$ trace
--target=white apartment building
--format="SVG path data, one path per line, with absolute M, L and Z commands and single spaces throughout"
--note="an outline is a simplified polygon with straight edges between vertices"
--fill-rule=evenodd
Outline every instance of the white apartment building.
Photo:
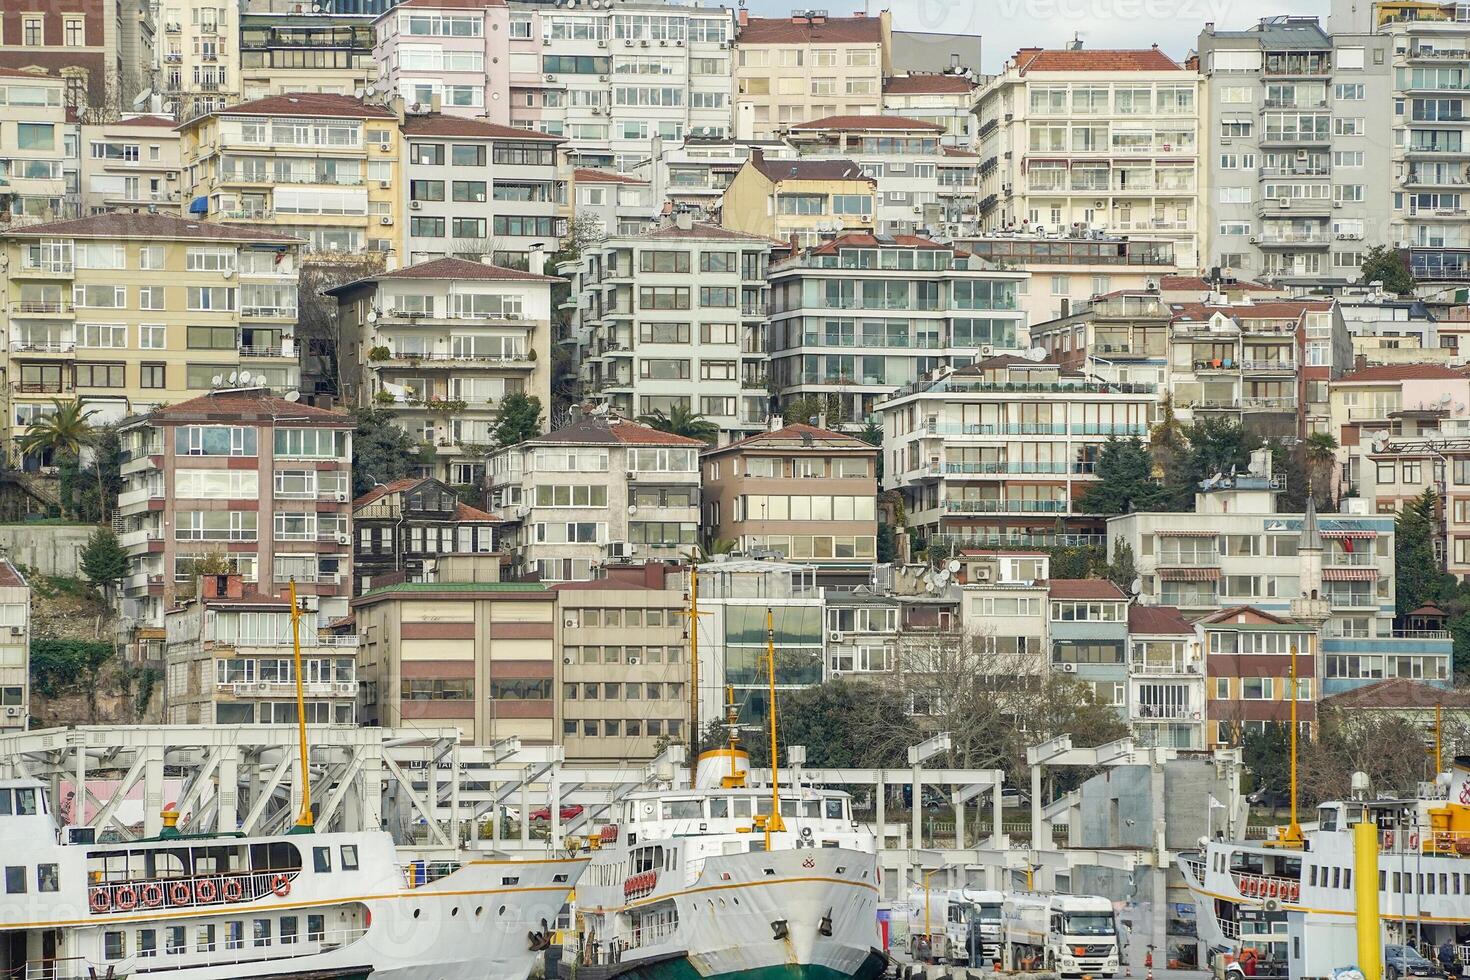
M 796 156 L 794 151 L 782 141 L 754 141 L 687 139 L 681 143 L 656 145 L 656 154 L 635 168 L 633 175 L 649 182 L 654 200 L 669 202 L 675 211 L 686 210 L 698 212 L 712 219 L 718 217 L 723 193 L 739 170 L 757 148 L 770 160 Z
M 516 391 L 537 397 L 545 410 L 550 407 L 550 290 L 554 277 L 540 274 L 541 252 L 531 256 L 532 272 L 452 258 L 434 260 L 334 287 L 325 293 L 337 300 L 343 394 L 361 407 L 392 406 L 399 425 L 435 449 L 435 461 L 421 473 L 454 484 L 479 484 L 484 477 L 484 449 L 493 444 L 492 433 L 503 397 Z
M 828 117 L 795 124 L 784 130 L 785 139 L 801 158 L 824 160 L 853 160 L 876 184 L 873 215 L 862 223 L 872 222 L 879 234 L 902 235 L 925 231 L 958 235 L 978 232 L 978 207 L 977 158 L 953 155 L 941 142 L 946 129 L 942 124 L 893 116 L 866 115 Z
M 158 209 L 168 213 L 177 213 L 180 206 L 180 137 L 171 118 L 152 115 L 126 117 L 110 123 L 83 123 L 80 128 L 80 191 L 82 214 L 91 214 L 117 209 Z
M 1027 273 L 1000 270 L 952 246 L 913 236 L 845 234 L 772 265 L 768 341 L 771 381 L 783 404 L 808 395 L 836 399 L 836 418 L 829 407 L 828 426 L 858 427 L 875 413 L 875 405 L 900 388 L 927 379 L 937 368 L 962 366 L 994 354 L 1019 351 L 1025 344 L 1026 323 L 1016 294 Z
M 438 108 L 449 114 L 482 119 L 498 125 L 507 125 L 510 119 L 507 95 L 509 40 L 509 10 L 504 2 L 467 3 L 462 0 L 405 0 L 385 11 L 374 22 L 374 57 L 378 63 L 380 92 L 403 99 L 404 104 Z
M 51 221 L 77 216 L 77 201 L 69 171 L 75 171 L 77 151 L 75 126 L 67 121 L 65 80 L 29 71 L 0 68 L 0 93 L 6 110 L 0 120 L 0 219 L 13 225 Z
M 566 221 L 557 214 L 567 195 L 566 181 L 559 179 L 557 156 L 559 138 L 443 113 L 411 113 L 405 116 L 401 132 L 408 148 L 402 166 L 400 214 L 406 215 L 406 252 L 410 266 L 454 255 L 474 260 L 485 256 L 498 265 L 525 269 L 535 248 L 549 249 L 565 231 Z
M 679 560 L 698 543 L 700 491 L 699 451 L 704 445 L 697 440 L 664 432 L 609 414 L 578 415 L 566 426 L 491 455 L 489 481 L 492 510 L 508 523 L 502 541 L 509 545 L 515 575 L 536 577 L 543 582 L 591 580 L 604 562 L 633 558 L 642 561 Z
M 731 133 L 731 49 L 735 26 L 732 11 L 725 7 L 687 7 L 637 0 L 575 7 L 517 5 L 510 18 L 510 125 L 568 138 L 568 150 L 577 165 L 626 172 L 653 154 L 654 140 L 678 141 L 687 137 L 722 138 Z
M 968 150 L 973 146 L 977 120 L 972 111 L 978 86 L 969 74 L 947 71 L 940 73 L 911 73 L 886 78 L 883 83 L 881 105 L 883 114 L 931 123 L 942 127 L 941 141 L 945 146 Z
M 162 30 L 162 39 L 154 42 L 154 55 L 161 63 L 154 67 L 164 113 L 190 120 L 241 100 L 241 71 L 240 48 L 242 3 L 206 3 L 201 0 L 165 0 L 155 25 Z
M 1021 49 L 982 89 L 976 106 L 981 167 L 981 208 L 985 230 L 1044 227 L 1053 234 L 1094 229 L 1120 234 L 1143 233 L 1173 241 L 1180 269 L 1199 267 L 1199 192 L 1204 177 L 1200 161 L 1200 77 L 1157 49 L 1088 51 L 1077 42 L 1064 50 Z
M 579 233 L 594 234 L 598 237 L 636 235 L 651 229 L 659 219 L 664 199 L 654 194 L 648 180 L 641 177 L 579 166 L 572 171 L 573 216 L 579 224 Z
M 6 559 L 0 559 L 0 732 L 27 728 L 28 723 L 30 682 L 29 677 L 30 613 L 31 590 L 28 583 L 18 570 Z
M 764 428 L 767 416 L 764 331 L 767 265 L 773 242 L 761 237 L 692 221 L 682 213 L 672 225 L 640 235 L 611 237 L 584 251 L 572 268 L 573 296 L 581 300 L 573 314 L 573 330 L 580 345 L 583 385 L 593 402 L 628 418 L 684 409 L 703 416 L 720 429 L 721 443 Z

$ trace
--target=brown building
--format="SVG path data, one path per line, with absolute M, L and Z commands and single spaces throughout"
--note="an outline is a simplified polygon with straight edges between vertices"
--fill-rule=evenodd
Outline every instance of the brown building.
M 855 437 L 800 423 L 793 423 L 706 451 L 702 457 L 704 494 L 703 525 L 706 537 L 734 540 L 740 552 L 768 551 L 821 570 L 826 581 L 852 577 L 865 582 L 876 557 L 876 465 L 879 449 Z
M 501 519 L 461 501 L 453 488 L 434 478 L 407 478 L 375 486 L 354 501 L 354 595 L 394 582 L 431 580 L 437 576 L 429 573 L 441 556 L 460 554 L 488 554 L 494 552 L 494 533 Z
M 0 68 L 39 69 L 68 80 L 66 105 L 104 107 L 125 112 L 133 108 L 134 98 L 151 83 L 154 26 L 149 4 L 127 0 L 7 0 L 0 8 Z
M 1219 748 L 1242 744 L 1247 735 L 1264 731 L 1271 723 L 1288 723 L 1291 712 L 1291 676 L 1295 659 L 1298 721 L 1305 735 L 1315 729 L 1319 671 L 1318 634 L 1315 628 L 1252 606 L 1236 606 L 1206 616 L 1199 621 L 1207 668 L 1207 748 Z
M 661 738 L 687 739 L 690 709 L 689 666 L 686 650 L 687 573 L 684 569 L 660 562 L 604 565 L 605 578 L 556 585 L 562 657 L 560 694 L 561 738 L 569 762 L 643 762 L 656 756 Z
M 460 727 L 462 741 L 486 745 L 500 738 L 519 737 L 528 744 L 551 744 L 557 735 L 557 697 L 556 594 L 540 584 L 490 581 L 443 581 L 394 584 L 370 591 L 352 601 L 358 631 L 360 676 L 366 685 L 363 724 L 387 727 Z M 485 569 L 497 568 L 496 563 L 482 563 Z

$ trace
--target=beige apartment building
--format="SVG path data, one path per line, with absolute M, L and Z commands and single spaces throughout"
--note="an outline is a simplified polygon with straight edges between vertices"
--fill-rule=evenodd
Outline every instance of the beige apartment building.
M 27 728 L 29 713 L 30 586 L 23 576 L 8 560 L 0 558 L 0 732 Z
M 4 112 L 0 114 L 0 221 L 13 226 L 75 216 L 76 197 L 67 193 L 65 174 L 68 163 L 67 145 L 75 128 L 68 120 L 66 81 L 40 72 L 0 67 L 0 98 L 4 99 Z
M 387 727 L 458 727 L 463 741 L 479 745 L 517 736 L 529 744 L 550 744 L 556 741 L 558 664 L 556 636 L 556 594 L 539 583 L 485 581 L 399 583 L 372 590 L 352 601 L 360 640 L 359 671 L 366 688 L 363 724 Z
M 604 578 L 553 586 L 557 599 L 562 659 L 560 693 L 561 738 L 568 760 L 590 763 L 644 762 L 656 756 L 662 739 L 687 740 L 689 733 L 690 698 L 687 644 L 688 575 L 684 569 L 661 562 L 604 565 Z
M 6 301 L 0 324 L 8 340 L 6 436 L 13 441 L 33 421 L 55 411 L 55 401 L 76 398 L 93 413 L 93 423 L 113 421 L 198 395 L 235 375 L 284 395 L 300 383 L 294 336 L 297 305 L 297 239 L 246 226 L 229 226 L 159 214 L 114 212 L 74 220 L 21 227 L 0 236 L 7 262 L 0 281 Z
M 838 115 L 878 114 L 882 108 L 884 79 L 891 74 L 892 31 L 890 14 L 886 9 L 876 16 L 830 17 L 820 10 L 795 13 L 786 18 L 756 18 L 741 9 L 735 42 L 734 89 L 734 133 L 737 139 L 772 139 L 787 125 Z
M 402 253 L 400 203 L 400 118 L 391 111 L 350 96 L 325 93 L 298 93 L 264 98 L 193 118 L 180 128 L 186 213 L 216 220 L 267 226 L 305 240 L 304 253 Z
M 876 556 L 876 465 L 879 449 L 857 438 L 804 423 L 791 423 L 705 452 L 702 457 L 704 497 L 703 524 L 707 537 L 734 540 L 738 550 L 749 553 L 767 551 L 813 566 L 825 572 L 849 572 L 865 581 Z
M 155 209 L 169 213 L 178 213 L 180 205 L 180 138 L 172 118 L 154 115 L 137 115 L 105 123 L 83 123 L 80 134 L 80 190 L 82 213 L 88 215 L 116 209 Z
M 815 246 L 836 231 L 876 231 L 874 206 L 878 193 L 877 181 L 851 159 L 794 160 L 766 158 L 760 149 L 754 149 L 732 178 L 721 199 L 721 224 L 725 228 L 792 243 L 799 247 Z
M 157 15 L 157 28 L 161 30 L 161 38 L 154 41 L 161 64 L 157 73 L 158 90 L 162 93 L 165 112 L 187 120 L 210 113 L 238 100 L 241 92 L 240 19 L 245 4 L 221 2 L 217 5 L 196 0 L 167 0 Z

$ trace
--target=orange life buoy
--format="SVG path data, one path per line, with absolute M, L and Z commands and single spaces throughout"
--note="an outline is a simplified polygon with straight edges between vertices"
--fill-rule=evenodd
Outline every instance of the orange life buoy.
M 117 895 L 113 900 L 113 904 L 117 906 L 118 910 L 124 912 L 137 907 L 138 903 L 138 890 L 131 885 L 121 885 L 117 891 Z
M 1248 877 L 1243 877 L 1240 883 L 1240 890 L 1243 896 L 1251 897 L 1254 893 L 1254 880 Z
M 239 901 L 243 896 L 243 886 L 239 877 L 232 877 L 224 880 L 222 887 L 223 896 L 226 901 L 233 902 Z
M 219 890 L 217 885 L 214 880 L 205 878 L 198 881 L 195 886 L 195 897 L 198 902 L 203 903 L 212 903 L 217 899 Z
M 90 896 L 89 901 L 89 907 L 93 913 L 102 913 L 110 910 L 112 904 L 106 892 L 105 888 L 94 889 Z
M 1417 849 L 1419 844 L 1419 835 L 1417 831 L 1409 833 L 1408 844 L 1409 849 Z
M 140 901 L 143 906 L 149 908 L 155 908 L 161 905 L 164 899 L 164 891 L 162 885 L 157 882 L 147 882 L 140 888 Z
M 290 891 L 290 880 L 286 874 L 282 873 L 278 873 L 272 877 L 272 891 L 278 897 L 286 897 Z
M 1392 848 L 1394 844 L 1394 835 L 1392 830 L 1383 832 L 1383 843 L 1385 848 Z
M 1300 887 L 1299 883 L 1293 883 L 1290 887 L 1290 901 L 1295 902 L 1299 899 L 1300 891 Z
M 176 906 L 192 904 L 192 891 L 187 881 L 175 881 L 168 886 L 168 896 L 170 904 Z

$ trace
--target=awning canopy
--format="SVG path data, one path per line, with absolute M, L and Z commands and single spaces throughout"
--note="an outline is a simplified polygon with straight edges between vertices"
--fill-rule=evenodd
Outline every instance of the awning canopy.
M 1220 579 L 1220 570 L 1216 568 L 1162 568 L 1157 571 L 1161 579 L 1167 581 L 1182 581 L 1191 582 L 1214 581 Z
M 1371 581 L 1377 578 L 1377 568 L 1370 567 L 1354 568 L 1328 568 L 1323 570 L 1323 577 L 1325 581 Z
M 1378 532 L 1374 530 L 1336 530 L 1324 529 L 1320 532 L 1324 538 L 1369 539 L 1378 537 Z
M 1163 537 L 1216 537 L 1218 532 L 1211 530 L 1161 530 L 1156 533 Z

